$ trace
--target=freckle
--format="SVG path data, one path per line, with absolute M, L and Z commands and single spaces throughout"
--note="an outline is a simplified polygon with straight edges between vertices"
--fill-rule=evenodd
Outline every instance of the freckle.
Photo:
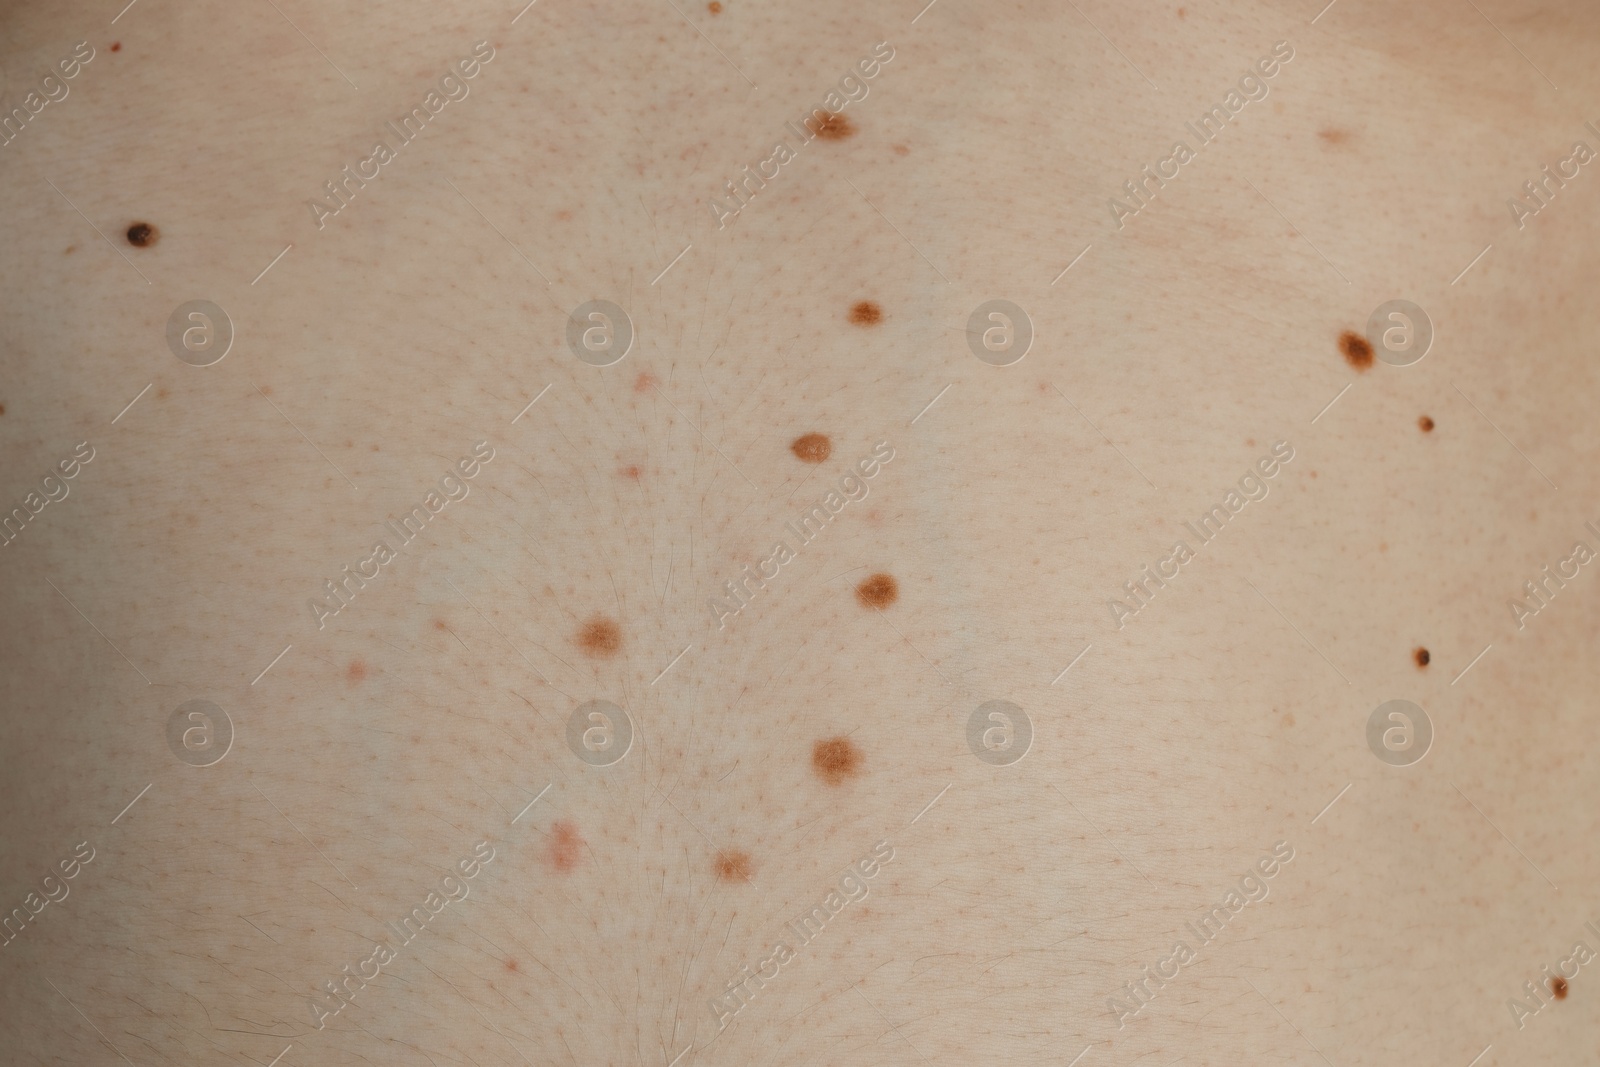
M 158 399 L 165 399 L 170 396 L 170 392 L 164 387 L 158 389 L 157 396 Z M 270 388 L 268 388 L 266 392 L 270 393 Z
M 1363 371 L 1372 365 L 1374 356 L 1373 349 L 1367 339 L 1352 331 L 1341 332 L 1338 342 L 1340 350 L 1351 366 L 1359 371 Z
M 846 116 L 840 113 L 828 113 L 820 121 L 814 118 L 806 120 L 806 125 L 818 139 L 829 141 L 841 141 L 851 136 L 857 131 Z
M 909 148 L 902 144 L 894 144 L 891 149 L 898 155 L 904 156 L 909 154 Z
M 634 391 L 637 393 L 644 393 L 659 385 L 659 378 L 647 371 L 639 374 L 636 379 L 634 385 Z
M 738 850 L 725 850 L 718 853 L 714 861 L 715 876 L 722 882 L 736 883 L 749 883 L 751 876 L 751 858 L 748 853 Z
M 849 321 L 854 324 L 864 326 L 876 325 L 882 320 L 883 314 L 879 305 L 871 301 L 860 301 L 851 307 L 849 315 Z
M 819 465 L 830 457 L 832 450 L 831 440 L 825 435 L 813 432 L 800 436 L 792 442 L 791 449 L 795 456 L 803 462 Z
M 148 247 L 154 245 L 159 239 L 159 230 L 154 226 L 145 222 L 136 222 L 129 226 L 126 235 L 128 242 L 135 247 Z
M 1431 656 L 1428 650 L 1424 647 L 1419 646 L 1414 651 L 1414 658 L 1416 663 L 1419 668 L 1423 668 L 1427 667 L 1431 660 Z
M 622 640 L 619 625 L 606 617 L 596 616 L 587 622 L 579 633 L 578 644 L 589 656 L 597 658 L 610 658 L 620 650 Z
M 441 631 L 446 631 L 448 628 L 446 622 L 442 619 L 434 619 L 433 624 L 435 629 Z
M 1177 9 L 1178 18 L 1185 19 L 1186 17 L 1186 13 L 1184 8 L 1181 7 Z
M 369 672 L 368 667 L 360 658 L 351 660 L 346 672 L 347 679 L 353 684 L 364 680 L 367 676 Z
M 1292 713 L 1286 713 L 1283 717 L 1282 722 L 1285 727 L 1293 727 L 1295 724 L 1295 719 Z
M 1316 479 L 1318 476 L 1318 472 L 1314 469 L 1309 472 L 1312 479 Z
M 641 474 L 641 469 L 637 466 L 630 466 L 623 469 L 620 473 L 626 477 L 636 481 L 640 480 Z
M 1327 143 L 1334 144 L 1341 144 L 1347 142 L 1350 136 L 1348 132 L 1338 128 L 1328 127 L 1319 131 L 1318 136 Z
M 876 573 L 865 579 L 856 586 L 856 596 L 862 604 L 869 607 L 881 609 L 894 603 L 898 597 L 898 583 L 894 577 L 886 573 Z
M 816 741 L 813 750 L 812 762 L 815 773 L 830 785 L 839 786 L 848 778 L 859 774 L 863 758 L 861 750 L 845 736 Z
M 711 0 L 707 7 L 711 14 L 716 15 L 721 13 L 723 9 L 723 5 L 717 0 Z
M 578 865 L 585 842 L 579 834 L 575 825 L 569 822 L 558 822 L 553 825 L 546 851 L 546 859 L 558 872 L 569 873 Z
M 1555 976 L 1550 983 L 1552 992 L 1556 999 L 1564 999 L 1567 995 L 1569 986 L 1567 980 L 1563 977 L 1559 976 Z
M 505 969 L 510 972 L 519 972 L 519 965 L 517 960 L 513 958 L 510 958 L 505 961 Z
M 1427 433 L 1432 431 L 1435 426 L 1434 420 L 1427 415 L 1419 416 L 1418 425 L 1422 432 Z
M 76 249 L 76 245 L 71 245 L 65 249 L 63 254 L 68 255 L 72 254 Z
M 2 404 L 0 404 L 0 416 L 3 416 L 5 413 L 5 406 Z
M 115 52 L 120 51 L 121 46 L 120 42 L 114 42 L 109 48 L 110 52 Z

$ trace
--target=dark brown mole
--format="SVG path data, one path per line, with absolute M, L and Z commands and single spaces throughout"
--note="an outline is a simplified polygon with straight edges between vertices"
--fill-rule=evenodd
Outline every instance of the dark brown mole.
M 814 744 L 812 762 L 814 771 L 829 785 L 837 786 L 860 773 L 863 756 L 860 749 L 847 737 L 841 736 L 818 741 Z
M 873 301 L 859 301 L 850 308 L 849 320 L 852 324 L 864 326 L 877 325 L 882 319 L 883 315 L 881 307 Z
M 1425 433 L 1431 432 L 1435 426 L 1434 420 L 1427 415 L 1419 416 L 1418 423 L 1419 428 Z
M 116 52 L 120 50 L 121 46 L 120 42 L 113 42 L 109 47 L 110 52 Z
M 847 117 L 840 113 L 824 113 L 824 118 L 818 119 L 815 115 L 805 123 L 818 139 L 831 141 L 842 141 L 857 132 Z
M 794 439 L 790 447 L 795 456 L 803 462 L 819 465 L 830 457 L 832 450 L 831 440 L 825 435 L 813 432 Z
M 1341 334 L 1338 341 L 1340 350 L 1351 366 L 1359 371 L 1363 371 L 1372 365 L 1374 357 L 1373 348 L 1366 338 L 1355 332 L 1346 330 Z
M 892 575 L 880 572 L 869 576 L 857 585 L 856 594 L 861 603 L 866 606 L 880 609 L 894 603 L 898 597 L 898 583 Z
M 1550 985 L 1552 992 L 1556 999 L 1564 999 L 1567 995 L 1569 986 L 1567 981 L 1564 977 L 1556 976 L 1552 978 Z
M 578 637 L 578 644 L 590 657 L 603 658 L 610 658 L 620 650 L 622 640 L 619 626 L 613 621 L 604 617 L 596 616 L 583 625 Z
M 157 228 L 147 222 L 136 222 L 130 225 L 126 233 L 128 242 L 135 247 L 148 247 L 156 243 L 159 239 L 159 232 Z
M 1419 646 L 1414 651 L 1414 658 L 1416 663 L 1419 668 L 1423 668 L 1427 667 L 1431 660 L 1431 656 L 1428 650 L 1424 647 Z
M 714 870 L 719 881 L 731 883 L 748 883 L 751 879 L 752 867 L 750 854 L 740 850 L 723 850 L 716 855 L 714 862 Z

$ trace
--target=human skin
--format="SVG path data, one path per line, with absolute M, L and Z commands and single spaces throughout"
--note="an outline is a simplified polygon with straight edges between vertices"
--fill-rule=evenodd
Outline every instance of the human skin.
M 1538 603 L 1523 591 L 1599 528 L 1593 164 L 1520 225 L 1506 202 L 1600 126 L 1595 17 L 1578 3 L 1123 5 L 683 5 L 167 5 L 147 0 L 121 13 L 85 3 L 9 8 L 0 19 L 7 112 L 82 40 L 94 55 L 0 152 L 8 231 L 0 247 L 0 507 L 13 508 L 84 441 L 94 454 L 0 551 L 1 908 L 26 920 L 0 948 L 0 1042 L 19 1063 L 481 1064 L 1319 1062 L 1563 1062 L 1594 1051 L 1596 959 L 1558 1000 L 1526 991 L 1598 927 L 1592 564 Z M 1294 50 L 1256 99 L 1121 226 L 1109 203 L 1281 41 Z M 883 41 L 894 50 L 835 131 L 799 148 L 733 218 L 708 206 Z M 331 218 L 307 205 L 483 41 L 494 56 Z M 1423 307 L 1436 337 L 1419 363 L 1353 365 L 1339 340 L 1394 298 Z M 568 347 L 568 315 L 590 299 L 624 307 L 637 336 L 620 362 L 593 367 Z M 173 309 L 202 298 L 227 310 L 233 347 L 209 367 L 179 361 L 166 338 Z M 1021 361 L 993 367 L 968 347 L 968 317 L 993 298 L 1021 306 L 1035 334 Z M 1424 707 L 1434 736 L 1423 759 L 1391 766 L 1368 747 L 1368 717 L 1391 698 Z M 626 708 L 633 743 L 607 767 L 568 746 L 568 718 L 592 699 Z M 1187 530 L 1281 441 L 1294 453 L 1208 544 Z M 168 743 L 174 710 L 195 699 L 226 711 L 232 745 L 210 758 Z M 786 529 L 884 442 L 894 452 L 808 544 Z M 808 945 L 786 931 L 882 842 L 893 852 L 859 886 Z M 1023 710 L 1028 751 L 989 751 L 968 741 L 974 709 L 1000 699 Z M 356 973 L 416 905 L 428 921 L 336 1014 L 324 984 Z M 1189 931 L 1280 843 L 1292 853 L 1206 944 Z M 1193 555 L 1130 616 L 1108 606 L 1183 540 Z M 404 546 L 389 528 L 456 469 L 456 495 Z M 722 997 L 784 939 L 794 954 L 736 1013 Z M 325 584 L 361 567 L 380 539 L 394 549 L 332 615 Z M 766 568 L 732 614 L 725 584 Z M 160 232 L 143 248 L 124 237 L 141 220 Z

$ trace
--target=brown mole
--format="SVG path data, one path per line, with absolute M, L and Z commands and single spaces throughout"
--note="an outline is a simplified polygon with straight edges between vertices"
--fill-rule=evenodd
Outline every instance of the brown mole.
M 832 450 L 831 440 L 825 435 L 813 432 L 795 438 L 790 447 L 795 456 L 803 462 L 819 465 L 830 457 Z
M 721 13 L 723 9 L 723 5 L 717 0 L 709 0 L 708 9 L 713 16 Z
M 120 50 L 121 46 L 120 41 L 119 42 L 115 42 L 108 47 L 111 52 L 116 52 Z
M 1431 660 L 1431 656 L 1428 650 L 1424 647 L 1419 646 L 1414 651 L 1414 658 L 1416 663 L 1419 668 L 1423 668 L 1427 667 Z
M 1434 420 L 1427 415 L 1419 416 L 1418 425 L 1422 432 L 1427 433 L 1432 431 L 1435 426 Z
M 1360 334 L 1347 330 L 1339 336 L 1338 343 L 1340 350 L 1349 364 L 1359 371 L 1363 371 L 1372 365 L 1374 357 L 1372 345 Z
M 870 301 L 860 301 L 852 306 L 849 313 L 849 320 L 852 324 L 864 326 L 875 325 L 882 321 L 883 313 L 881 308 L 877 303 Z
M 579 645 L 589 656 L 597 658 L 610 658 L 620 650 L 622 641 L 620 629 L 616 622 L 601 616 L 596 616 L 583 625 L 577 639 Z
M 847 117 L 840 113 L 826 113 L 823 118 L 817 119 L 814 113 L 812 118 L 806 120 L 805 124 L 818 139 L 830 141 L 841 141 L 853 135 L 857 131 Z
M 159 231 L 155 226 L 143 221 L 131 224 L 126 232 L 127 242 L 136 247 L 148 247 L 154 245 L 159 239 Z
M 1552 978 L 1550 985 L 1554 997 L 1559 1000 L 1564 999 L 1567 995 L 1569 987 L 1567 980 L 1559 975 Z
M 858 598 L 863 605 L 880 609 L 894 603 L 898 597 L 898 583 L 892 575 L 880 572 L 870 576 L 858 584 L 855 591 Z
M 751 880 L 752 866 L 749 854 L 740 850 L 723 850 L 716 855 L 714 862 L 714 871 L 719 881 L 730 883 L 747 883 Z
M 567 873 L 575 869 L 580 860 L 582 849 L 585 844 L 574 823 L 560 821 L 552 825 L 550 839 L 546 851 L 546 857 L 551 866 L 560 872 Z
M 351 660 L 346 671 L 346 677 L 353 685 L 365 679 L 369 672 L 367 665 L 359 658 Z
M 815 773 L 826 783 L 833 786 L 839 786 L 847 779 L 860 773 L 863 755 L 860 749 L 847 737 L 841 736 L 817 741 L 813 747 L 812 763 Z

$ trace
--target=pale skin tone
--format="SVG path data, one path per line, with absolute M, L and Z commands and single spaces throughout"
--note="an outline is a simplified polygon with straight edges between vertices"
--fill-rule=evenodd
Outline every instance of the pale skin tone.
M 545 1064 L 1324 1063 L 1579 1062 L 1592 1053 L 1600 950 L 1592 660 L 1597 550 L 1594 174 L 1573 143 L 1600 150 L 1595 17 L 1578 3 L 1119 5 L 703 5 L 173 5 L 147 0 L 125 11 L 72 2 L 3 16 L 5 99 L 26 117 L 0 155 L 6 199 L 0 506 L 24 508 L 1 552 L 0 910 L 0 1043 L 17 1063 Z M 1368 316 L 1394 298 L 1421 306 L 1436 336 L 1419 363 L 1364 358 Z M 1022 308 L 1034 337 L 1020 362 L 974 356 L 968 317 L 995 298 Z M 173 309 L 198 299 L 227 312 L 233 345 L 208 367 L 202 335 L 181 360 L 167 340 Z M 621 360 L 593 334 L 586 364 L 568 344 L 568 315 L 591 299 L 624 308 L 635 337 Z M 1395 698 L 1424 708 L 1432 742 L 1408 764 L 1419 721 L 1368 718 Z M 837 88 L 840 119 L 807 144 L 790 128 Z M 1206 145 L 1186 126 L 1234 93 L 1228 127 Z M 428 121 L 409 144 L 385 128 L 417 105 Z M 1187 528 L 1218 504 L 1228 521 L 1210 541 Z M 789 925 L 818 905 L 827 919 L 808 939 Z M 725 182 L 760 170 L 735 207 Z

